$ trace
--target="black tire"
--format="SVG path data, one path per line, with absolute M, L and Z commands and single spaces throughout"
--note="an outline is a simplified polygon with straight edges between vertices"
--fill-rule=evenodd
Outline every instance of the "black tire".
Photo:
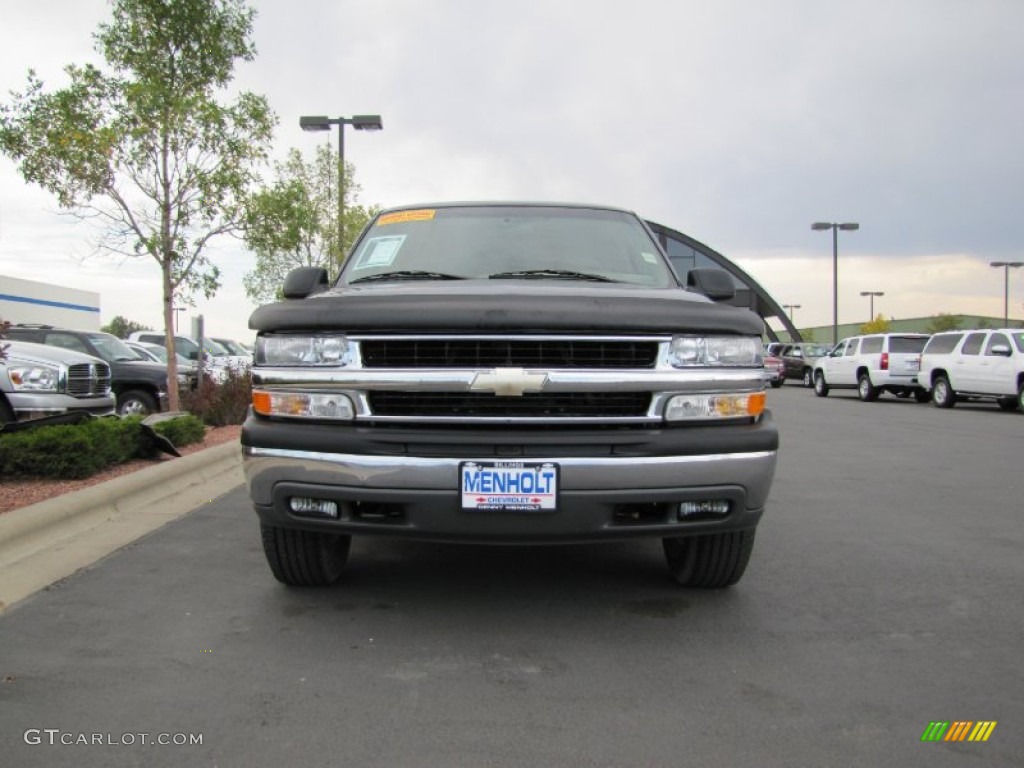
M 347 561 L 351 543 L 351 536 L 297 530 L 261 524 L 261 535 L 266 559 L 276 579 L 289 586 L 328 586 L 337 582 L 341 576 Z
M 933 395 L 932 399 L 935 406 L 941 408 L 953 408 L 956 402 L 956 394 L 950 385 L 948 379 L 945 375 L 938 375 L 933 384 Z
M 774 388 L 778 388 L 782 387 L 784 383 L 784 379 L 777 379 L 770 382 L 772 387 Z
M 824 377 L 823 371 L 819 370 L 814 372 L 814 392 L 819 397 L 826 397 L 829 392 L 829 387 Z
M 805 368 L 803 371 L 802 385 L 806 388 L 811 388 L 814 386 L 813 377 L 813 370 L 810 368 Z
M 140 390 L 128 390 L 117 395 L 117 413 L 121 416 L 139 415 L 144 416 L 158 412 L 158 406 L 155 397 L 147 392 Z
M 1018 406 L 1021 411 L 1024 411 L 1024 381 L 1019 386 L 1017 400 Z
M 921 389 L 917 389 L 914 393 L 915 400 L 919 403 L 928 403 L 931 399 L 931 393 L 927 390 Z
M 16 416 L 4 397 L 0 397 L 0 424 L 6 424 L 16 422 Z
M 872 384 L 869 374 L 865 372 L 858 377 L 858 394 L 861 400 L 865 402 L 871 402 L 876 401 L 882 392 Z
M 1011 412 L 1018 410 L 1018 397 L 1001 397 L 996 400 L 998 405 L 1003 411 Z
M 682 586 L 700 588 L 724 588 L 734 585 L 741 579 L 749 561 L 755 538 L 755 528 L 740 531 L 688 537 L 663 539 L 663 546 L 669 570 L 676 582 Z

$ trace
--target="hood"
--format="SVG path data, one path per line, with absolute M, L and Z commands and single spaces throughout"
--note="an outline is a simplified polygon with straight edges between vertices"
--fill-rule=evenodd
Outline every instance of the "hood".
M 761 317 L 747 309 L 711 302 L 705 296 L 677 288 L 656 289 L 640 286 L 567 280 L 456 280 L 379 283 L 338 288 L 303 299 L 279 302 L 259 308 L 250 316 L 249 327 L 259 332 L 336 330 L 345 332 L 372 331 L 381 333 L 428 332 L 477 332 L 672 333 L 691 332 L 760 335 L 764 329 Z
M 9 365 L 13 363 L 26 363 L 36 365 L 54 365 L 101 364 L 107 366 L 106 362 L 96 357 L 55 346 L 4 339 L 0 339 L 0 344 L 7 346 L 7 359 L 1 362 Z

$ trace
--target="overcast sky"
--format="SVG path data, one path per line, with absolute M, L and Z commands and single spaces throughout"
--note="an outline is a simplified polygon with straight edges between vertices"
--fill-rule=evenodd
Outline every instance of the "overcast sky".
M 691 235 L 740 264 L 782 304 L 801 304 L 794 319 L 801 326 L 831 324 L 831 233 L 811 232 L 812 221 L 859 221 L 860 231 L 839 234 L 839 322 L 866 321 L 869 304 L 860 291 L 885 291 L 874 307 L 887 316 L 906 317 L 958 312 L 1003 316 L 1003 275 L 989 260 L 1023 260 L 1021 212 L 1024 171 L 1024 4 L 1016 0 L 861 0 L 855 3 L 772 0 L 636 0 L 629 2 L 562 0 L 258 0 L 255 31 L 258 59 L 239 68 L 236 87 L 264 94 L 279 117 L 274 154 L 296 147 L 310 153 L 327 135 L 300 132 L 299 115 L 380 113 L 384 132 L 346 132 L 346 159 L 354 163 L 363 203 L 383 205 L 466 199 L 533 199 L 614 204 Z M 85 228 L 59 215 L 53 198 L 24 184 L 10 159 L 0 157 L 0 274 L 100 291 L 103 323 L 118 314 L 156 326 L 160 323 L 158 269 L 153 262 L 92 257 Z M 23 87 L 30 66 L 53 88 L 62 84 L 62 66 L 96 59 L 90 36 L 110 12 L 104 0 L 0 0 L 0 95 Z M 240 285 L 253 260 L 237 241 L 221 240 L 213 255 L 224 273 L 224 286 L 212 301 L 198 301 L 209 334 L 249 339 L 246 321 L 253 308 Z M 1023 269 L 1010 273 L 1010 315 L 1024 317 Z

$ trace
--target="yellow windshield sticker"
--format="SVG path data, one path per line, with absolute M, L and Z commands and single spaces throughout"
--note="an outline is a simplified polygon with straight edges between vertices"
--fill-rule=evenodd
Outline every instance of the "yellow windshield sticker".
M 402 211 L 383 215 L 377 221 L 377 226 L 414 221 L 423 221 L 432 220 L 435 216 L 435 210 L 429 209 Z

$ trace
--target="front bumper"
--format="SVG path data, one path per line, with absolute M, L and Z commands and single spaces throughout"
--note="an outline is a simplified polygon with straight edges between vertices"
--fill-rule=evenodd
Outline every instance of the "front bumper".
M 107 416 L 115 413 L 115 399 L 111 396 L 106 396 L 87 398 L 78 398 L 58 393 L 32 392 L 9 392 L 5 395 L 18 421 L 23 421 L 66 413 L 72 411 L 84 411 L 96 416 Z
M 768 413 L 755 425 L 548 433 L 519 431 L 389 430 L 273 422 L 251 416 L 243 430 L 244 471 L 252 500 L 263 523 L 276 526 L 354 534 L 376 534 L 461 541 L 491 541 L 500 543 L 585 541 L 650 536 L 678 536 L 753 528 L 762 514 L 775 471 L 778 436 Z M 560 471 L 558 509 L 553 512 L 495 512 L 465 511 L 460 507 L 459 470 L 460 461 L 493 461 L 497 458 L 556 463 Z M 679 519 L 679 502 L 709 499 L 729 500 L 729 513 L 715 518 Z M 292 512 L 288 503 L 293 496 L 337 501 L 339 519 L 313 518 Z

